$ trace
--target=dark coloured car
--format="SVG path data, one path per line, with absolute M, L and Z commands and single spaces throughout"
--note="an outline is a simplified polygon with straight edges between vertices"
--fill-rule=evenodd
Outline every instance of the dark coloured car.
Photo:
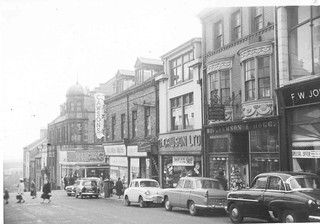
M 76 181 L 75 193 L 75 197 L 78 198 L 78 197 L 82 198 L 87 197 L 93 198 L 91 197 L 98 198 L 99 198 L 100 193 L 99 184 L 99 178 L 84 178 L 86 179 L 81 179 Z
M 230 192 L 227 197 L 228 203 L 228 211 L 231 221 L 235 223 L 241 223 L 244 217 L 250 217 L 264 219 L 270 222 L 274 221 L 281 222 L 304 222 L 316 220 L 320 222 L 320 178 L 315 174 L 299 172 L 276 172 L 272 173 L 262 173 L 255 177 L 250 188 L 248 189 Z

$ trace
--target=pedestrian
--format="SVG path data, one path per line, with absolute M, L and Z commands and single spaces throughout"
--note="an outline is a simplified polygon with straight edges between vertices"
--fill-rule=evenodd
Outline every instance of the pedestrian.
M 104 196 L 105 198 L 109 198 L 110 196 L 110 189 L 112 190 L 111 186 L 111 182 L 108 176 L 104 181 Z
M 120 197 L 123 193 L 123 184 L 119 176 L 117 183 L 116 181 L 116 187 L 115 185 L 116 190 L 116 194 L 120 199 Z
M 24 189 L 25 189 L 24 185 L 24 181 L 23 178 L 20 178 L 19 181 L 17 194 L 16 199 L 18 200 L 17 203 L 22 203 L 20 202 L 24 203 L 25 201 L 23 197 L 24 193 Z
M 222 170 L 220 170 L 218 174 L 215 178 L 216 179 L 220 182 L 223 187 L 224 190 L 227 190 L 227 180 L 224 175 L 224 171 Z
M 50 181 L 49 183 L 48 179 L 46 179 L 42 189 L 43 194 L 42 192 L 41 198 L 44 200 L 40 203 L 44 203 L 45 201 L 45 199 L 47 199 L 49 204 L 52 201 L 50 200 L 51 194 L 51 190 Z
M 4 198 L 5 204 L 6 204 L 10 203 L 8 201 L 9 197 L 9 193 L 7 188 L 5 188 L 4 193 Z
M 66 174 L 63 179 L 64 183 L 64 188 L 65 190 L 68 185 L 68 179 L 67 174 Z
M 109 186 L 110 191 L 110 195 L 112 198 L 113 194 L 113 190 L 115 186 L 114 181 L 110 179 L 110 188 Z
M 31 189 L 30 194 L 32 197 L 33 200 L 36 196 L 36 185 L 34 181 L 33 179 L 30 186 L 30 191 Z

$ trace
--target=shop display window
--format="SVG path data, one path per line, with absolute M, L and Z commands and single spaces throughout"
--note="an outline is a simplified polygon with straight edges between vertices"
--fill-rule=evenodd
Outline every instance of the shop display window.
M 279 150 L 277 139 L 277 129 L 275 128 L 272 128 L 268 129 L 259 129 L 250 131 L 250 140 L 251 152 L 278 152 Z
M 166 188 L 175 186 L 178 182 L 181 177 L 190 176 L 202 176 L 201 169 L 201 157 L 199 156 L 163 156 L 163 186 Z
M 279 155 L 278 153 L 274 154 L 270 154 L 266 153 L 262 154 L 261 153 L 257 154 L 251 154 L 251 180 L 256 176 L 261 173 L 267 172 L 278 171 L 279 169 Z

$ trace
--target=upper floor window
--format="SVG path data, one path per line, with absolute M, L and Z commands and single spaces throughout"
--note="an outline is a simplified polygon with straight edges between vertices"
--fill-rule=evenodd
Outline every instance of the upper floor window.
M 115 132 L 116 120 L 116 116 L 114 116 L 116 115 L 112 116 L 111 121 L 111 137 L 113 141 L 115 138 Z
M 218 21 L 220 22 L 215 23 L 214 27 L 214 31 L 215 43 L 214 45 L 216 49 L 222 47 L 223 45 L 223 28 L 222 21 Z
M 194 124 L 194 118 L 193 97 L 193 93 L 189 93 L 182 96 L 177 97 L 170 100 L 171 106 L 171 129 L 173 130 L 177 130 L 188 129 L 193 128 Z
M 320 75 L 320 6 L 291 6 L 287 8 L 288 16 L 289 20 L 288 24 L 289 32 L 289 49 L 290 71 L 290 78 L 291 80 L 302 77 L 312 75 Z
M 232 32 L 232 41 L 234 41 L 241 38 L 241 14 L 239 9 L 237 12 L 236 10 L 236 12 L 232 14 L 231 18 Z
M 194 59 L 193 52 L 194 51 L 190 51 L 170 61 L 170 69 L 171 85 L 175 85 L 184 81 L 188 80 L 193 79 L 193 75 L 192 68 L 190 68 L 190 62 Z
M 270 56 L 259 56 L 261 57 L 256 57 L 249 59 L 244 62 L 244 68 L 245 96 L 245 101 L 254 100 L 255 100 L 258 95 L 258 99 L 264 98 L 268 98 L 271 96 L 270 79 Z
M 210 85 L 209 88 L 210 94 L 213 94 L 215 92 L 217 93 L 220 98 L 222 103 L 225 103 L 230 97 L 230 69 L 226 69 L 224 70 L 216 71 L 209 74 L 209 81 Z
M 132 138 L 135 138 L 137 134 L 137 111 L 132 111 Z
M 123 139 L 125 134 L 125 114 L 121 114 L 121 139 Z
M 263 28 L 263 7 L 254 7 L 253 10 L 253 20 L 254 32 L 255 32 Z
M 82 109 L 82 105 L 81 101 L 77 101 L 76 104 L 76 111 L 80 112 Z
M 150 107 L 145 107 L 145 136 L 149 136 L 151 133 L 151 120 L 150 111 Z

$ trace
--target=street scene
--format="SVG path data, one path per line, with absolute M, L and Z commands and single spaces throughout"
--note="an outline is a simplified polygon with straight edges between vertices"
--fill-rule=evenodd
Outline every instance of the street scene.
M 3 136 L 0 142 L 4 151 L 3 189 L 4 223 L 201 223 L 320 222 L 320 6 L 312 1 L 303 5 L 241 5 L 214 3 L 204 0 L 197 2 L 182 0 L 185 4 L 167 0 L 153 4 L 145 0 L 123 4 L 116 2 L 109 5 L 102 1 L 59 4 L 48 0 L 42 5 L 29 0 L 32 4 L 8 1 L 0 11 L 5 25 L 1 27 L 4 34 L 4 82 L 3 86 L 4 106 Z M 27 28 L 31 32 L 21 32 Z

